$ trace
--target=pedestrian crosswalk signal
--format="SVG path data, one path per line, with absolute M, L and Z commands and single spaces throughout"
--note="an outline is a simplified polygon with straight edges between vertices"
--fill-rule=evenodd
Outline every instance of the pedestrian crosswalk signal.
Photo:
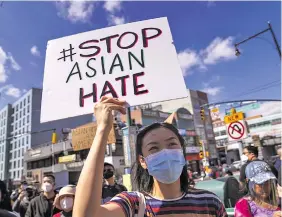
M 201 120 L 205 120 L 205 110 L 203 108 L 200 110 Z

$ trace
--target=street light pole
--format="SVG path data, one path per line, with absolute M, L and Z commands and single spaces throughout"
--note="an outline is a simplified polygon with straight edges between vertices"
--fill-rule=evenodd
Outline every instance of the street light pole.
M 276 46 L 276 48 L 280 57 L 281 60 L 281 50 L 276 37 L 274 32 L 272 28 L 272 26 L 270 22 L 268 22 L 269 29 L 272 35 L 274 42 Z
M 240 54 L 240 52 L 238 48 L 239 45 L 244 43 L 268 31 L 270 31 L 275 44 L 277 50 L 280 58 L 281 60 L 281 50 L 276 37 L 270 22 L 268 22 L 268 28 L 256 34 L 249 37 L 248 38 L 243 40 L 243 41 L 236 43 L 235 43 L 234 47 L 235 45 L 236 56 L 239 56 Z

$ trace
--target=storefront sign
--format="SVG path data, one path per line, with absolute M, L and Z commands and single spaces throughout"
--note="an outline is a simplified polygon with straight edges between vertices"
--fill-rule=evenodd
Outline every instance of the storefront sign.
M 147 110 L 142 110 L 142 112 L 143 116 L 156 117 L 158 117 L 158 112 L 157 111 Z
M 72 155 L 70 155 L 59 157 L 59 163 L 63 163 L 72 162 L 76 161 L 76 155 L 74 154 Z
M 200 147 L 195 147 L 197 146 L 193 147 L 188 147 L 184 148 L 187 150 L 185 150 L 187 154 L 190 153 L 199 153 L 200 151 Z

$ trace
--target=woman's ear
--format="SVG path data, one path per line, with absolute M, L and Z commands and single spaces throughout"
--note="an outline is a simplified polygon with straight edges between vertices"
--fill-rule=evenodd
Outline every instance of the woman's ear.
M 147 165 L 145 160 L 143 156 L 139 155 L 139 159 L 140 165 L 141 165 L 143 169 L 147 169 Z

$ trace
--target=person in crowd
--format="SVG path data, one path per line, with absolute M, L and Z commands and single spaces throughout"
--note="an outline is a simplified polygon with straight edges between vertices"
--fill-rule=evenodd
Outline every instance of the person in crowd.
M 237 202 L 235 206 L 235 217 L 270 217 L 277 216 L 275 217 L 281 216 L 281 211 L 279 206 L 278 208 L 278 196 L 276 186 L 277 181 L 275 176 L 272 172 L 270 166 L 266 162 L 260 161 L 253 161 L 247 165 L 246 169 L 246 173 L 248 188 L 248 195 L 244 197 Z
M 20 194 L 26 190 L 27 186 L 28 185 L 26 181 L 22 181 L 20 187 L 14 190 L 11 195 L 10 197 L 13 202 L 15 202 L 18 198 Z
M 84 198 L 80 200 L 75 200 L 73 214 L 76 217 L 127 217 L 138 216 L 142 217 L 161 216 L 171 217 L 180 215 L 184 217 L 200 216 L 227 217 L 225 209 L 222 203 L 216 195 L 207 191 L 189 188 L 188 183 L 187 167 L 185 159 L 185 143 L 178 131 L 172 124 L 166 123 L 155 123 L 139 131 L 136 140 L 136 161 L 131 171 L 132 181 L 136 183 L 137 191 L 129 192 L 123 192 L 115 197 L 109 202 L 103 205 L 100 204 L 100 199 L 102 195 L 102 191 L 103 163 L 108 138 L 113 122 L 112 111 L 119 111 L 124 114 L 126 114 L 125 101 L 104 96 L 100 100 L 95 106 L 94 111 L 97 122 L 97 131 L 92 145 L 79 179 L 76 194 L 76 198 Z
M 6 210 L 8 211 L 12 211 L 12 208 L 10 198 L 7 190 L 6 185 L 3 181 L 0 180 L 0 209 Z
M 258 159 L 258 147 L 252 146 L 246 146 L 243 150 L 243 152 L 242 161 L 246 161 L 246 163 L 242 165 L 241 169 L 240 170 L 240 175 L 239 179 L 240 183 L 240 190 L 245 193 L 249 192 L 248 191 L 246 183 L 246 176 L 245 171 L 248 164 L 254 161 L 260 161 L 262 160 Z M 276 169 L 272 166 L 270 164 L 270 167 L 274 175 L 278 178 L 278 173 Z
M 35 217 L 39 216 L 42 217 L 49 217 L 61 211 L 56 208 L 53 209 L 53 204 L 56 194 L 55 189 L 54 191 L 55 185 L 55 177 L 52 175 L 45 175 L 43 179 L 42 187 L 43 193 L 31 200 L 29 204 L 28 208 L 26 212 L 25 217 Z
M 21 192 L 21 193 L 15 202 L 14 201 L 13 207 L 13 211 L 14 211 L 20 214 L 20 217 L 25 217 L 25 214 L 29 205 L 30 201 L 35 197 L 35 188 L 32 186 L 27 186 L 25 190 Z
M 281 171 L 282 156 L 282 148 L 279 148 L 277 151 L 278 156 L 279 156 L 276 160 L 274 166 L 275 167 L 277 171 Z
M 52 216 L 55 217 L 71 217 L 73 216 L 72 213 L 75 197 L 76 186 L 72 185 L 67 185 L 60 190 L 55 199 L 54 204 L 55 207 L 62 211 Z
M 103 204 L 107 202 L 111 199 L 116 195 L 124 191 L 127 191 L 126 187 L 120 184 L 116 183 L 114 177 L 115 169 L 113 165 L 105 162 L 104 165 L 103 177 L 105 181 L 103 185 L 102 192 L 102 202 Z

